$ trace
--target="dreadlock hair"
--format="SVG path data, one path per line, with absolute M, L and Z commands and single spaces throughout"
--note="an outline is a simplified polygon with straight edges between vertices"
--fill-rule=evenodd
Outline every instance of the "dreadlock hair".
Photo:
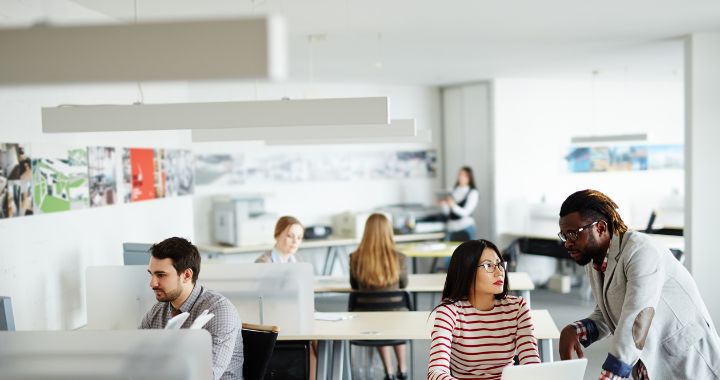
M 563 203 L 560 210 L 560 217 L 563 217 L 574 212 L 578 212 L 583 220 L 593 220 L 595 221 L 604 220 L 608 226 L 611 235 L 625 233 L 628 229 L 617 211 L 618 207 L 616 203 L 606 195 L 598 190 L 586 189 L 571 194 Z

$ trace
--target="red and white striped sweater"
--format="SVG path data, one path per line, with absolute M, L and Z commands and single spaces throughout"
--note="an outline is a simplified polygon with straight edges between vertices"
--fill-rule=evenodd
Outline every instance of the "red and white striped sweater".
M 495 307 L 488 311 L 482 311 L 475 308 L 467 301 L 461 301 L 441 306 L 436 309 L 434 326 L 431 335 L 432 340 L 429 359 L 428 380 L 464 379 L 500 379 L 504 367 L 513 364 L 513 357 L 517 355 L 521 365 L 535 363 L 540 363 L 536 340 L 533 334 L 533 325 L 529 309 L 524 298 L 509 296 L 502 300 L 495 300 Z

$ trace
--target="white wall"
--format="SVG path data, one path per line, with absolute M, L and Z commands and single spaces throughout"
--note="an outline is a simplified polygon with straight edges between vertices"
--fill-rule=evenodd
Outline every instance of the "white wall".
M 122 241 L 156 241 L 171 235 L 193 238 L 191 196 L 160 200 L 0 220 L 0 294 L 12 297 L 16 325 L 18 329 L 62 329 L 76 327 L 85 323 L 84 288 L 85 267 L 90 265 L 122 264 Z M 152 133 L 42 134 L 39 108 L 61 104 L 130 103 L 138 99 L 135 86 L 108 85 L 104 86 L 73 86 L 0 88 L 0 141 L 26 143 L 34 144 L 84 147 L 90 145 L 114 146 L 118 150 L 124 147 L 165 147 L 172 148 L 189 147 L 189 132 L 168 131 Z M 146 88 L 146 99 L 162 98 L 168 101 L 176 101 L 187 97 L 187 87 L 178 83 Z
M 59 213 L 0 220 L 0 295 L 12 296 L 17 329 L 65 329 L 77 327 L 85 323 L 84 286 L 84 270 L 89 265 L 113 265 L 122 263 L 122 241 L 154 242 L 170 236 L 183 236 L 197 242 L 207 227 L 204 208 L 194 212 L 197 203 L 192 196 L 173 198 Z M 140 99 L 136 85 L 113 85 L 0 88 L 0 141 L 39 144 L 100 145 L 104 146 L 186 148 L 209 151 L 246 149 L 246 144 L 191 144 L 189 131 L 71 134 L 42 134 L 39 108 L 64 104 L 129 104 Z M 198 199 L 215 192 L 262 191 L 275 193 L 268 201 L 268 207 L 279 213 L 294 213 L 309 223 L 325 221 L 331 213 L 348 209 L 365 209 L 388 203 L 407 201 L 423 201 L 431 198 L 435 179 L 385 180 L 357 182 L 301 183 L 275 188 L 265 186 L 224 189 L 197 189 Z M 263 94 L 275 98 L 283 97 L 286 89 L 312 89 L 323 96 L 390 95 L 392 104 L 391 116 L 395 118 L 417 117 L 420 128 L 429 128 L 439 135 L 438 89 L 420 87 L 355 85 L 267 85 L 256 86 Z M 189 85 L 182 83 L 148 84 L 143 85 L 146 103 L 210 100 L 256 99 L 254 85 Z M 273 150 L 298 150 L 396 149 L 400 146 L 375 146 L 335 147 L 259 148 Z
M 720 299 L 715 292 L 717 288 L 717 269 L 720 265 L 720 257 L 717 253 L 717 219 L 720 214 L 720 202 L 716 199 L 720 191 L 720 179 L 718 165 L 720 154 L 717 145 L 720 140 L 720 77 L 720 33 L 712 34 L 697 34 L 689 36 L 686 42 L 686 102 L 687 108 L 686 145 L 685 149 L 687 174 L 685 178 L 687 191 L 686 203 L 685 234 L 690 269 L 716 326 L 720 325 Z
M 683 170 L 663 170 L 596 173 L 569 173 L 565 159 L 573 136 L 588 136 L 648 133 L 648 144 L 683 144 L 683 78 L 664 81 L 633 80 L 632 76 L 605 76 L 601 74 L 594 80 L 559 80 L 502 79 L 495 81 L 495 181 L 497 234 L 508 233 L 543 234 L 553 236 L 556 232 L 560 204 L 572 192 L 587 188 L 594 188 L 604 192 L 616 201 L 626 222 L 633 228 L 645 227 L 652 208 L 684 197 Z
M 191 96 L 194 101 L 277 99 L 287 97 L 292 99 L 369 96 L 390 96 L 390 118 L 415 118 L 418 129 L 430 129 L 434 140 L 431 144 L 383 144 L 263 146 L 253 143 L 219 144 L 194 144 L 195 151 L 223 153 L 242 152 L 252 155 L 256 152 L 298 154 L 324 152 L 331 154 L 341 152 L 367 152 L 434 149 L 440 147 L 439 140 L 441 135 L 439 90 L 435 88 L 411 86 L 345 84 L 276 84 L 201 83 L 191 86 Z M 266 194 L 266 208 L 268 212 L 295 215 L 305 224 L 330 223 L 331 215 L 346 211 L 364 211 L 385 205 L 401 203 L 433 203 L 433 191 L 440 187 L 442 175 L 441 169 L 437 178 L 384 179 L 271 184 L 252 184 L 229 186 L 205 186 L 197 188 L 195 200 L 195 234 L 200 242 L 211 242 L 210 214 L 212 197 L 219 194 L 253 193 Z M 439 160 L 441 155 L 438 149 Z

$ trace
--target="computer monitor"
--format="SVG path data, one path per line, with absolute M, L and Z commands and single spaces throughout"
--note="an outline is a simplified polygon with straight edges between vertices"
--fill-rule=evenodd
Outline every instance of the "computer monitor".
M 152 244 L 144 243 L 123 243 L 123 260 L 124 265 L 143 265 L 147 266 L 151 257 L 149 252 Z
M 263 264 L 207 264 L 202 266 L 199 275 L 199 283 L 227 297 L 236 307 L 242 322 L 275 325 L 280 327 L 280 334 L 301 334 L 312 330 L 314 307 L 314 279 L 312 266 L 309 262 L 283 265 Z M 128 265 L 118 266 L 88 267 L 87 272 L 87 301 L 88 329 L 131 329 L 139 326 L 145 314 L 157 300 L 149 286 L 149 277 L 146 266 Z
M 211 339 L 209 332 L 205 330 L 176 330 L 89 331 L 24 331 L 0 332 L 0 378 L 29 380 L 52 379 L 166 379 L 204 380 L 213 378 L 212 368 Z
M 587 359 L 578 359 L 555 362 L 535 364 L 508 366 L 503 371 L 501 380 L 523 380 L 527 379 L 540 380 L 582 380 L 584 375 L 587 364 Z
M 146 312 L 157 302 L 154 293 L 149 285 L 150 279 L 146 265 L 106 266 L 91 266 L 87 268 L 86 273 L 87 328 L 92 329 L 110 330 L 115 329 L 134 329 L 138 328 Z
M 4 296 L 0 296 L 0 331 L 11 331 L 15 330 L 14 318 L 12 309 L 11 298 Z

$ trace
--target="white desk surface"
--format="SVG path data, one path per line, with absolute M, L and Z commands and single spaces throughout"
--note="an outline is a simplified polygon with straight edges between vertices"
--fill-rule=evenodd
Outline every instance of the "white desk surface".
M 268 251 L 274 247 L 274 244 L 266 244 L 242 246 L 234 246 L 207 244 L 198 244 L 197 247 L 201 252 L 205 252 L 225 254 L 252 253 Z M 359 244 L 360 238 L 353 238 L 332 236 L 326 239 L 308 240 L 304 240 L 300 246 L 300 249 L 320 248 L 326 248 L 338 246 L 347 246 Z M 445 237 L 445 232 L 440 232 L 436 233 L 413 234 L 399 235 L 395 235 L 395 241 L 399 243 L 416 241 L 439 240 Z
M 408 277 L 408 286 L 405 290 L 412 292 L 423 292 L 438 293 L 443 291 L 446 275 L 443 273 L 434 273 L 432 274 L 410 274 Z M 328 292 L 341 293 L 346 293 L 352 291 L 347 277 L 330 276 L 316 276 L 314 292 L 319 293 Z M 515 291 L 519 291 L 534 290 L 534 285 L 529 275 L 524 272 L 508 272 L 510 290 Z
M 342 312 L 329 314 L 348 316 L 352 315 L 352 318 L 338 321 L 323 321 L 315 320 L 313 330 L 307 334 L 286 335 L 280 334 L 277 340 L 374 340 L 399 339 L 426 340 L 430 338 L 434 317 L 430 311 L 398 311 L 396 312 Z M 535 336 L 538 340 L 545 339 L 558 339 L 561 334 L 547 310 L 531 310 L 535 331 Z

